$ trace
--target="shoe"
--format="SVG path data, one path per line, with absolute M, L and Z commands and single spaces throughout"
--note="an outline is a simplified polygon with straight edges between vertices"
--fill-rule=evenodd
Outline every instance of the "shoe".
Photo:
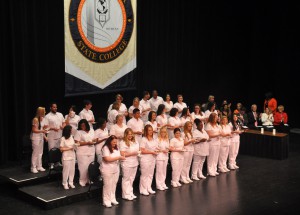
M 219 172 L 224 173 L 228 172 L 223 168 L 219 168 Z
M 217 175 L 214 173 L 212 174 L 208 174 L 208 176 L 216 177 L 215 176 Z
M 230 165 L 228 166 L 230 170 L 235 170 L 236 168 L 235 169 L 234 165 Z
M 75 187 L 73 183 L 70 183 L 69 186 L 74 189 Z
M 132 193 L 132 198 L 135 199 L 137 198 L 137 196 L 133 194 Z
M 50 164 L 50 169 L 54 169 L 54 164 Z
M 185 180 L 187 179 L 182 179 L 181 182 L 185 184 L 189 184 L 189 181 Z
M 55 163 L 56 166 L 61 166 L 63 165 L 59 162 Z
M 165 190 L 169 189 L 165 184 L 163 187 Z
M 108 208 L 111 208 L 113 206 L 110 204 L 104 204 L 102 205 Z
M 87 185 L 85 183 L 81 182 L 79 182 L 80 186 L 85 187 Z
M 171 186 L 175 188 L 178 187 L 177 183 L 175 182 L 171 182 Z
M 31 168 L 31 172 L 34 173 L 38 173 L 38 170 L 35 168 Z
M 222 168 L 227 172 L 231 171 L 226 167 Z
M 42 167 L 38 167 L 37 170 L 43 172 L 46 170 Z
M 239 166 L 235 165 L 234 164 L 235 169 L 239 169 Z
M 217 172 L 215 172 L 215 175 L 219 175 L 219 173 Z
M 190 183 L 194 182 L 189 178 L 187 178 L 187 181 Z
M 68 184 L 64 184 L 63 186 L 65 190 L 68 190 L 69 188 Z
M 181 187 L 183 185 L 178 182 L 176 182 L 178 187 Z
M 164 191 L 165 189 L 164 188 L 160 186 L 161 187 L 157 187 L 157 190 Z
M 199 177 L 199 179 L 206 179 L 206 178 L 202 173 Z
M 197 181 L 201 180 L 196 176 L 191 178 L 194 180 Z
M 132 201 L 134 198 L 131 196 L 129 197 L 122 198 L 125 200 Z
M 118 205 L 120 203 L 115 200 L 110 202 L 114 205 Z
M 156 192 L 151 189 L 152 190 L 148 190 L 149 193 L 151 194 L 155 194 Z
M 140 192 L 141 195 L 149 196 L 149 194 L 146 190 L 146 192 Z

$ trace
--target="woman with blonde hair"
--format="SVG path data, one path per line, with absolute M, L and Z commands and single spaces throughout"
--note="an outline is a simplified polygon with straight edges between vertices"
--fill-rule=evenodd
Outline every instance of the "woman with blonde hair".
M 122 141 L 120 143 L 120 154 L 127 158 L 126 159 L 121 161 L 121 166 L 123 171 L 122 178 L 122 198 L 128 200 L 132 200 L 136 198 L 138 198 L 134 195 L 133 190 L 133 182 L 134 182 L 137 170 L 138 164 L 139 145 L 135 140 L 134 134 L 132 129 L 131 128 L 127 128 L 124 133 L 124 137 Z
M 192 130 L 193 128 L 192 123 L 191 121 L 187 121 L 184 125 L 183 133 L 184 145 L 184 155 L 183 166 L 180 177 L 182 182 L 185 184 L 187 184 L 193 182 L 190 178 L 189 174 L 191 166 L 194 150 L 193 142 L 194 143 L 195 143 L 195 139 L 193 137 Z
M 123 123 L 123 120 L 124 116 L 120 114 L 119 113 L 116 117 L 116 123 L 111 127 L 110 132 L 109 134 L 111 135 L 115 135 L 118 139 L 118 147 L 120 142 L 124 137 L 124 131 L 126 130 L 127 126 L 127 125 Z
M 47 139 L 45 134 L 47 133 L 46 129 L 48 128 L 45 117 L 45 112 L 46 112 L 44 107 L 38 107 L 36 111 L 36 114 L 32 121 L 32 128 L 30 138 L 31 136 L 32 145 L 32 149 L 31 168 L 31 172 L 34 173 L 38 173 L 38 171 L 45 171 L 45 170 L 42 166 L 42 159 L 43 151 L 44 139 L 46 140 Z
M 158 140 L 158 144 L 159 152 L 156 158 L 156 186 L 158 190 L 164 190 L 168 189 L 168 188 L 165 183 L 166 177 L 168 160 L 169 144 L 169 139 L 168 135 L 167 126 L 163 126 L 159 131 L 158 137 L 157 142 Z
M 227 167 L 226 163 L 229 155 L 229 147 L 231 143 L 231 128 L 229 124 L 228 125 L 228 120 L 227 116 L 222 116 L 220 124 L 221 137 L 220 138 L 220 148 L 218 164 L 219 172 L 225 173 L 230 171 Z

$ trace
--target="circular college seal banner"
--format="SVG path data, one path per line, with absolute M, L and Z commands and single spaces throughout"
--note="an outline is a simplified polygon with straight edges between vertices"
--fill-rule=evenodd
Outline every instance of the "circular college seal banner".
M 69 74 L 101 89 L 103 89 L 133 70 L 136 66 L 136 31 L 135 27 L 136 23 L 135 15 L 136 11 L 136 0 L 64 0 L 65 24 L 65 71 Z

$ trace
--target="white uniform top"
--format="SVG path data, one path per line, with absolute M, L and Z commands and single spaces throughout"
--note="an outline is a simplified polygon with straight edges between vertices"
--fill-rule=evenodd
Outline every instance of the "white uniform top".
M 64 138 L 66 137 L 63 137 L 61 138 L 60 147 L 66 147 L 73 148 L 73 150 L 63 151 L 62 156 L 62 160 L 75 160 L 75 149 L 74 151 L 75 146 L 75 142 L 72 135 L 67 139 Z
M 166 111 L 166 115 L 169 116 L 169 113 L 170 111 L 173 107 L 173 103 L 171 100 L 169 103 L 165 101 L 164 101 L 163 105 L 164 103 Z
M 72 135 L 75 136 L 75 132 L 76 134 L 78 128 L 78 124 L 80 120 L 80 119 L 79 115 L 75 115 L 74 117 L 69 117 L 69 124 L 72 128 Z M 69 115 L 67 115 L 69 114 L 65 115 L 65 120 L 67 120 L 67 119 Z
M 184 148 L 186 151 L 193 152 L 194 151 L 194 147 L 192 143 L 189 144 L 184 146 Z M 186 141 L 188 141 L 192 139 L 192 137 L 188 132 L 186 137 L 185 133 L 182 133 L 182 138 Z
M 263 113 L 262 113 L 261 117 L 262 125 L 266 126 L 270 126 L 273 125 L 274 120 L 273 115 L 272 113 L 268 115 L 269 114 Z
M 169 140 L 167 139 L 168 140 L 163 140 L 157 139 L 158 143 L 158 147 L 160 150 L 164 150 L 169 149 Z M 156 160 L 168 160 L 168 153 L 160 152 L 159 152 L 158 156 L 157 154 Z
M 194 120 L 197 118 L 201 120 L 202 121 L 204 121 L 206 118 L 206 116 L 204 112 L 200 112 L 202 113 L 202 117 L 200 114 L 195 114 L 195 112 L 192 112 L 191 115 Z
M 153 151 L 157 150 L 158 146 L 158 144 L 157 140 L 153 138 L 151 141 L 149 140 L 145 137 L 143 137 L 141 142 L 140 144 L 140 148 L 144 148 L 148 150 Z M 156 159 L 156 155 L 150 154 L 141 154 L 141 161 L 152 161 Z
M 209 118 L 209 117 L 212 112 L 210 110 L 206 110 L 205 113 L 205 117 L 208 118 Z M 218 116 L 218 114 L 217 110 L 214 110 L 213 113 L 216 113 Z
M 132 104 L 132 107 L 131 105 L 128 111 L 128 112 L 132 114 L 134 109 L 136 109 L 136 106 L 135 108 Z M 143 108 L 140 104 L 138 108 L 139 109 L 142 114 Z
M 187 116 L 186 118 L 182 117 L 180 117 L 181 122 L 181 126 L 184 126 L 186 122 L 189 122 L 187 121 L 191 122 L 192 122 L 192 121 L 191 117 Z
M 170 147 L 174 147 L 175 149 L 182 150 L 184 146 L 184 141 L 180 136 L 180 140 L 179 140 L 176 138 L 172 138 L 170 141 Z M 184 158 L 184 154 L 183 153 L 185 152 L 171 152 L 171 159 L 175 160 L 182 159 Z
M 119 114 L 120 114 L 124 116 L 123 119 L 123 123 L 126 124 L 126 116 L 124 114 L 127 110 L 127 108 L 125 104 L 123 103 L 122 102 L 119 108 L 118 113 Z M 112 111 L 112 105 L 114 104 L 111 104 L 108 109 L 108 113 L 109 113 L 111 109 Z
M 61 113 L 57 112 L 55 114 L 51 112 L 49 112 L 45 117 L 48 123 L 48 126 L 51 128 L 60 128 L 62 125 L 65 121 L 63 115 Z M 62 137 L 62 131 L 63 130 L 59 129 L 59 131 L 49 130 L 47 137 L 53 139 L 58 139 Z
M 103 173 L 115 173 L 119 171 L 119 160 L 108 162 L 103 159 L 101 164 L 100 167 L 100 171 Z M 102 150 L 102 157 L 113 157 L 111 158 L 119 157 L 121 155 L 119 150 L 114 149 L 112 153 L 110 152 L 108 147 L 106 146 L 104 146 Z
M 108 133 L 108 129 L 106 128 L 103 130 L 99 128 L 100 129 L 95 130 L 94 134 L 94 138 L 99 138 L 99 140 L 106 138 L 110 137 L 109 136 Z M 105 141 L 100 142 L 102 143 L 96 144 L 95 148 L 96 146 L 96 154 L 98 155 L 102 153 L 101 151 L 105 143 Z
M 87 110 L 84 108 L 79 114 L 80 118 L 82 119 L 86 119 L 88 121 L 94 119 L 95 119 L 94 116 L 93 112 L 91 110 Z M 93 124 L 89 122 L 90 128 L 91 129 L 93 130 Z
M 168 120 L 168 121 L 171 127 L 172 126 L 181 126 L 181 121 L 179 117 L 170 117 Z M 170 138 L 171 140 L 174 136 L 174 129 L 168 129 L 169 140 Z
M 145 110 L 149 108 L 151 108 L 149 100 L 146 100 L 146 102 L 143 98 L 140 102 L 140 106 L 141 105 L 143 110 Z M 147 111 L 141 114 L 141 118 L 144 123 L 148 121 L 148 115 L 150 111 Z
M 94 138 L 94 130 L 90 129 L 90 130 L 87 134 L 87 132 L 82 130 L 78 130 L 75 135 L 74 139 L 77 141 L 92 142 L 92 141 Z M 76 152 L 77 156 L 78 155 L 92 156 L 95 155 L 95 146 L 93 145 L 85 145 L 83 146 L 78 146 Z
M 185 109 L 187 107 L 186 103 L 182 102 L 182 103 L 177 102 L 173 105 L 175 106 L 173 107 L 178 109 L 178 111 L 182 111 L 184 107 Z M 180 118 L 181 114 L 181 113 L 179 113 L 178 115 Z
M 194 155 L 203 156 L 208 156 L 209 154 L 209 144 L 206 140 L 205 142 L 202 142 L 194 144 Z M 193 137 L 200 140 L 205 138 L 206 139 L 208 140 L 209 139 L 209 135 L 207 133 L 203 128 L 202 131 L 202 132 L 197 129 L 196 128 L 193 132 Z
M 215 124 L 217 125 L 213 126 L 209 123 L 208 122 L 205 126 L 205 130 L 208 131 L 212 131 L 212 134 L 218 134 L 220 133 L 220 129 L 219 125 Z M 210 145 L 220 145 L 220 138 L 218 137 L 213 137 L 215 138 L 210 138 L 211 140 Z
M 123 138 L 124 136 L 124 131 L 125 131 L 127 127 L 126 124 L 122 124 L 122 126 L 121 128 L 118 124 L 114 124 L 111 128 L 110 133 L 110 135 L 115 135 L 119 140 Z
M 145 124 L 145 125 L 149 125 L 148 124 L 152 126 L 154 134 L 153 132 L 153 138 L 155 138 L 155 140 L 158 136 L 158 128 L 157 123 L 155 120 L 153 123 L 149 121 L 148 120 Z
M 139 150 L 139 144 L 135 142 L 129 142 L 129 146 L 126 145 L 125 141 L 122 140 L 120 143 L 120 151 L 124 151 L 130 153 L 134 152 L 138 152 Z M 138 157 L 139 156 L 136 155 L 132 156 L 126 157 L 126 160 L 121 161 L 121 166 L 124 167 L 134 167 L 138 166 Z
M 159 127 L 163 127 L 164 125 L 168 124 L 168 118 L 166 114 L 162 114 L 162 115 L 157 116 L 156 120 L 159 125 Z
M 30 138 L 32 139 L 30 140 L 43 140 L 44 136 L 44 133 L 37 133 L 31 132 Z M 42 130 L 44 125 L 48 124 L 47 119 L 43 118 L 40 122 L 41 129 L 39 130 Z M 38 121 L 35 125 L 34 120 L 33 118 L 32 122 L 32 126 L 36 126 L 38 130 L 39 125 L 38 127 Z
M 114 110 L 110 110 L 107 117 L 107 128 L 109 131 L 111 127 L 115 124 L 116 120 L 116 116 L 119 114 L 117 110 L 113 109 Z
M 159 105 L 164 103 L 164 99 L 163 101 L 162 97 L 158 96 L 157 97 L 156 99 L 152 97 L 149 101 L 150 102 L 151 110 L 157 112 L 158 107 Z
M 240 135 L 236 133 L 233 133 L 232 135 L 231 142 L 239 142 L 240 140 Z M 232 123 L 229 123 L 229 125 L 231 129 L 231 131 L 233 131 L 233 127 Z M 236 131 L 240 131 L 240 126 L 237 126 L 237 127 Z
M 224 127 L 224 125 L 220 125 L 220 128 L 221 134 L 231 134 L 231 128 L 229 124 L 225 125 Z M 230 136 L 222 137 L 221 135 L 220 139 L 221 143 L 221 146 L 229 146 L 231 142 L 231 138 Z

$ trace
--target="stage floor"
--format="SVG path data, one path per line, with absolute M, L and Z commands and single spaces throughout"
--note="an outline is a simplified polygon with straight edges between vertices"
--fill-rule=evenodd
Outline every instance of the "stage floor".
M 138 195 L 138 183 L 135 182 L 134 191 L 137 195 L 138 199 L 134 201 L 126 201 L 121 198 L 120 187 L 118 187 L 117 199 L 120 204 L 111 208 L 106 208 L 101 205 L 101 191 L 96 193 L 96 197 L 94 198 L 46 211 L 40 208 L 18 198 L 16 193 L 8 183 L 4 181 L 0 182 L 0 214 L 24 214 L 67 215 L 73 214 L 80 215 L 92 214 L 145 215 L 189 215 L 198 214 L 211 215 L 253 214 L 257 215 L 264 214 L 300 214 L 299 200 L 300 196 L 300 138 L 295 139 L 294 139 L 290 146 L 290 151 L 289 158 L 285 160 L 276 160 L 254 157 L 243 155 L 239 155 L 238 160 L 239 170 L 230 172 L 226 174 L 221 174 L 217 177 L 212 177 L 183 186 L 179 188 L 171 188 L 167 191 L 158 191 L 155 195 L 145 196 Z M 168 180 L 166 185 L 170 186 L 170 180 Z M 41 193 L 49 191 L 42 190 Z M 48 200 L 51 200 L 49 195 Z

